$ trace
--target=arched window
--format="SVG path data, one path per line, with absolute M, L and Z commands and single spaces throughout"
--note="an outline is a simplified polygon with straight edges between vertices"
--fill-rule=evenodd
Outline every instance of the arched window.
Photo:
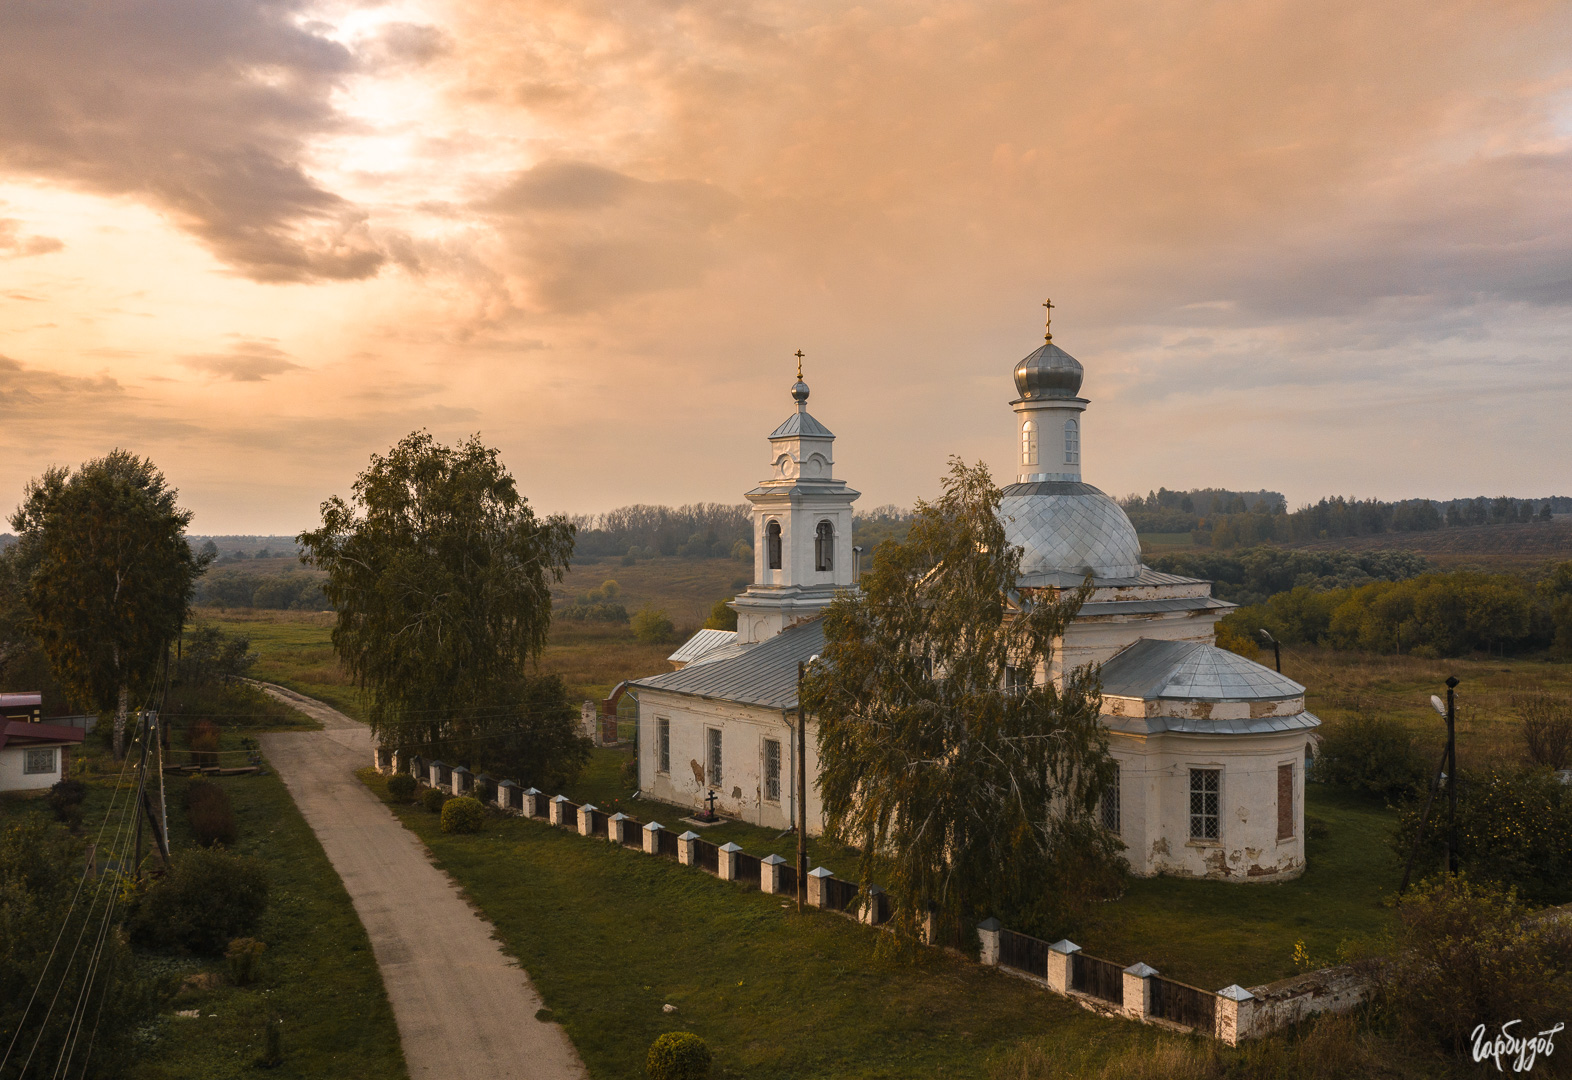
M 1038 465 L 1038 435 L 1035 422 L 1027 419 L 1022 426 L 1022 465 Z
M 832 524 L 826 520 L 820 522 L 817 526 L 815 536 L 815 562 L 816 570 L 822 572 L 833 570 L 833 563 L 834 533 Z
M 1074 419 L 1068 419 L 1065 426 L 1065 464 L 1079 464 L 1079 439 L 1078 422 Z
M 781 527 L 778 521 L 770 521 L 766 528 L 766 549 L 769 569 L 778 570 L 782 568 L 782 554 Z

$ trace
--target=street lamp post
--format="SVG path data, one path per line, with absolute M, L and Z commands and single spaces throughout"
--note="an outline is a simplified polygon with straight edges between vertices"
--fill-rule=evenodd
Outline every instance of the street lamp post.
M 1263 642 L 1271 646 L 1273 650 L 1275 667 L 1277 672 L 1281 674 L 1281 667 L 1280 644 L 1277 639 L 1264 628 L 1258 629 L 1258 635 Z
M 1456 817 L 1457 801 L 1457 767 L 1455 729 L 1455 689 L 1460 681 L 1456 676 L 1449 676 L 1446 681 L 1447 689 L 1446 711 L 1448 776 L 1447 781 L 1449 805 L 1448 872 L 1454 876 L 1458 871 L 1458 850 Z

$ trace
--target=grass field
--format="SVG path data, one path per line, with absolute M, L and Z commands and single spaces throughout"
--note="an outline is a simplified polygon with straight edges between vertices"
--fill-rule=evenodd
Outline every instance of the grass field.
M 255 936 L 267 945 L 258 982 L 242 989 L 225 981 L 223 960 L 138 954 L 149 974 L 171 977 L 183 986 L 150 1029 L 126 1080 L 217 1080 L 253 1076 L 267 1023 L 281 1019 L 284 1062 L 271 1073 L 280 1077 L 397 1080 L 406 1076 L 398 1034 L 367 936 L 335 871 L 277 775 L 218 779 L 230 795 L 240 832 L 234 851 L 263 860 L 269 872 L 270 903 Z M 118 766 L 100 744 L 86 751 L 78 774 L 90 785 L 84 820 L 90 834 L 102 820 L 118 777 Z M 172 847 L 177 852 L 192 844 L 184 812 L 184 778 L 166 777 Z M 0 798 L 0 824 L 17 815 L 49 812 L 39 798 Z M 239 749 L 238 736 L 226 732 L 223 749 Z M 198 1010 L 198 1018 L 176 1017 L 177 1010 Z
M 665 1030 L 691 1030 L 704 1037 L 716 1055 L 716 1077 L 823 1078 L 983 1077 L 1019 1046 L 1044 1044 L 1066 1056 L 1092 1046 L 1097 1059 L 1115 1045 L 1154 1044 L 1177 1038 L 1129 1023 L 1102 1020 L 1041 990 L 937 950 L 920 950 L 911 960 L 879 948 L 885 936 L 835 914 L 797 914 L 795 904 L 721 881 L 701 872 L 520 818 L 491 818 L 480 836 L 442 834 L 433 813 L 399 806 L 399 815 L 495 926 L 507 952 L 517 957 L 597 1078 L 639 1078 L 650 1042 Z M 385 783 L 367 769 L 367 783 L 385 796 Z
M 729 558 L 688 558 L 673 556 L 661 556 L 650 559 L 641 559 L 632 565 L 623 565 L 620 559 L 608 558 L 575 564 L 562 583 L 553 587 L 553 600 L 568 602 L 611 579 L 622 589 L 618 600 L 631 613 L 643 607 L 664 610 L 679 630 L 693 630 L 703 624 L 716 600 L 729 599 L 747 587 L 753 572 L 753 563 Z

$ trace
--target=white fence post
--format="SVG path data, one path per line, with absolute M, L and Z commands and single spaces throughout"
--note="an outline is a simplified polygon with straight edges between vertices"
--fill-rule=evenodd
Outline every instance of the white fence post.
M 723 880 L 734 882 L 737 878 L 737 872 L 736 855 L 742 853 L 743 849 L 735 843 L 729 842 L 718 848 L 717 867 L 717 876 Z
M 659 822 L 651 822 L 644 825 L 643 830 L 643 849 L 646 854 L 653 855 L 659 855 L 659 847 L 660 835 L 664 828 Z
M 1254 1035 L 1254 1018 L 1257 999 L 1247 990 L 1236 983 L 1218 991 L 1215 1036 L 1229 1046 L 1237 1046 L 1239 1042 Z
M 1138 1020 L 1146 1020 L 1151 1011 L 1151 977 L 1159 974 L 1156 969 L 1140 961 L 1122 970 L 1123 996 L 1123 1011 L 1126 1016 Z
M 511 793 L 518 788 L 516 784 L 512 779 L 505 779 L 496 784 L 496 803 L 500 809 L 510 812 L 514 812 L 511 799 Z
M 761 859 L 760 887 L 762 892 L 770 894 L 777 894 L 782 892 L 782 868 L 787 865 L 785 859 L 777 854 L 772 854 Z
M 833 876 L 832 872 L 821 866 L 809 871 L 806 896 L 806 905 L 822 908 L 824 904 L 824 879 Z
M 990 917 L 978 925 L 977 929 L 980 945 L 979 962 L 988 966 L 997 966 L 1000 961 L 1000 932 L 1003 926 L 997 918 Z
M 558 794 L 550 802 L 549 812 L 551 825 L 564 826 L 569 825 L 567 805 L 571 802 L 566 796 Z M 576 827 L 577 821 L 572 823 Z
M 585 803 L 578 808 L 578 830 L 581 836 L 594 836 L 593 819 L 593 814 L 599 809 L 590 803 Z
M 696 844 L 700 837 L 694 832 L 690 830 L 685 832 L 678 837 L 678 851 L 679 863 L 686 866 L 696 865 Z
M 1047 980 L 1051 989 L 1066 996 L 1070 992 L 1071 974 L 1074 954 L 1082 950 L 1066 938 L 1049 945 L 1047 964 Z

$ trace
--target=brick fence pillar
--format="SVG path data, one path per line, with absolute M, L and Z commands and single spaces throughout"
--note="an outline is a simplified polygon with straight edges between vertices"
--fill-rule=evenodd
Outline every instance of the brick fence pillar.
M 737 880 L 737 869 L 736 856 L 744 851 L 735 843 L 729 842 L 718 848 L 717 874 L 722 880 L 733 881 Z
M 593 815 L 598 808 L 588 802 L 579 807 L 577 812 L 578 818 L 578 831 L 582 836 L 594 836 L 593 821 Z
M 697 834 L 690 830 L 685 832 L 678 837 L 678 851 L 679 863 L 686 866 L 692 866 L 697 864 L 696 851 L 696 845 L 700 838 Z
M 1254 1033 L 1255 1011 L 1259 1001 L 1248 991 L 1236 983 L 1219 991 L 1216 1012 L 1216 1038 L 1231 1046 L 1237 1046 L 1240 1041 L 1251 1037 Z
M 807 905 L 822 908 L 824 904 L 824 880 L 833 876 L 831 871 L 821 866 L 809 871 L 805 901 Z
M 997 918 L 990 917 L 978 925 L 977 930 L 980 944 L 979 955 L 979 962 L 988 966 L 998 966 L 1000 958 L 1000 933 L 1003 926 Z
M 778 854 L 771 854 L 761 860 L 760 887 L 762 892 L 770 894 L 778 894 L 783 892 L 782 870 L 787 864 L 786 860 Z
M 649 822 L 643 828 L 643 849 L 646 854 L 653 855 L 659 855 L 659 847 L 660 835 L 664 828 L 659 822 Z
M 551 799 L 549 806 L 550 823 L 559 826 L 569 826 L 567 805 L 571 802 L 564 796 L 559 794 Z M 571 824 L 576 827 L 576 821 Z
M 1051 989 L 1067 996 L 1070 990 L 1073 955 L 1080 951 L 1080 947 L 1067 939 L 1062 939 L 1049 946 L 1046 977 Z
M 1159 974 L 1156 969 L 1140 961 L 1123 970 L 1123 1013 L 1133 1019 L 1145 1021 L 1151 1013 L 1151 977 Z

